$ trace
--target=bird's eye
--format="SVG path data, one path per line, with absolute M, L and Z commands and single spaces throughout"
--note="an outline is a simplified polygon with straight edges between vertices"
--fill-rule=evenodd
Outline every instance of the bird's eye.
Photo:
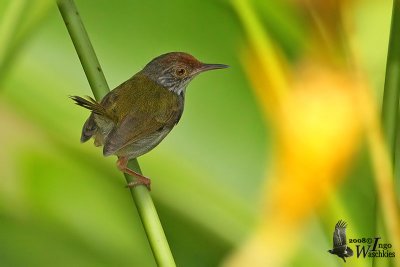
M 177 68 L 175 72 L 176 76 L 180 77 L 186 74 L 186 69 L 184 68 Z

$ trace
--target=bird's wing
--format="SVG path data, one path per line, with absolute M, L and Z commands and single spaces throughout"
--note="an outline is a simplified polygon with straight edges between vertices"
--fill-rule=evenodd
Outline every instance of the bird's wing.
M 334 248 L 340 247 L 343 246 L 346 248 L 346 228 L 347 226 L 345 222 L 341 220 L 335 225 L 335 228 L 333 236 L 333 240 Z
M 177 121 L 182 111 L 181 104 L 177 95 L 163 88 L 159 88 L 153 94 L 148 92 L 144 95 L 139 95 L 131 101 L 131 107 L 129 113 L 117 123 L 106 139 L 103 150 L 103 154 L 106 156 L 114 154 L 121 149 L 130 144 L 134 143 L 155 133 L 162 130 L 165 127 L 173 127 Z M 148 91 L 152 91 L 151 87 Z

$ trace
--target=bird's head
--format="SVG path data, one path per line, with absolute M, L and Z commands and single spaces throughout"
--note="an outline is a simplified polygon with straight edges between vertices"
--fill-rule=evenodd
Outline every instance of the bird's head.
M 334 254 L 333 250 L 328 250 L 329 253 Z
M 160 85 L 173 92 L 179 95 L 184 93 L 189 82 L 197 75 L 205 71 L 217 69 L 227 68 L 227 65 L 219 64 L 207 64 L 201 62 L 191 55 L 183 52 L 172 52 L 170 53 L 164 54 L 155 58 L 146 65 L 142 71 L 142 73 Z

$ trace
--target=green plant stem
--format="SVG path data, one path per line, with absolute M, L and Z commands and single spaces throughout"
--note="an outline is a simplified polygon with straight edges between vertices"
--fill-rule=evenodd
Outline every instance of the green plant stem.
M 58 6 L 74 45 L 94 95 L 96 99 L 100 99 L 109 92 L 109 88 L 93 48 L 73 0 L 57 0 Z M 160 266 L 176 266 L 156 210 L 149 192 L 145 186 L 141 185 L 130 189 L 133 198 L 140 216 L 156 262 Z M 129 167 L 139 173 L 141 172 L 138 162 L 135 158 L 128 163 Z M 135 179 L 129 175 L 124 175 L 128 184 Z
M 387 60 L 386 73 L 382 109 L 382 124 L 387 144 L 393 164 L 395 163 L 395 153 L 397 128 L 400 86 L 400 35 L 398 34 L 400 30 L 400 1 L 394 0 L 393 5 L 392 19 L 390 36 Z
M 390 35 L 387 59 L 386 71 L 382 109 L 382 126 L 393 169 L 395 183 L 400 183 L 400 179 L 396 173 L 396 149 L 398 129 L 399 95 L 400 97 L 400 35 L 398 34 L 400 30 L 400 0 L 394 0 L 393 2 L 392 17 Z M 385 225 L 380 218 L 384 210 L 380 209 L 379 203 L 376 207 L 376 214 L 377 221 L 376 232 L 384 231 L 383 226 Z M 378 264 L 377 260 L 373 259 L 373 267 Z M 392 236 L 389 238 L 398 238 L 400 237 Z M 388 264 L 395 264 L 393 262 Z M 378 197 L 377 201 L 380 201 Z M 390 235 L 390 232 L 386 234 Z M 391 229 L 386 229 L 387 231 Z
M 12 56 L 10 52 L 13 48 L 15 44 L 16 33 L 17 33 L 22 23 L 23 16 L 26 12 L 29 1 L 25 0 L 15 0 L 10 2 L 1 20 L 0 25 L 0 76 L 3 76 L 6 70 L 7 63 L 9 62 Z

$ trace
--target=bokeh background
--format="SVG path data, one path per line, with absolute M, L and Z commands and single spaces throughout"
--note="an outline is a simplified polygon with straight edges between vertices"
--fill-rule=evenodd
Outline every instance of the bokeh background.
M 153 180 L 152 193 L 162 223 L 178 266 L 342 266 L 342 260 L 329 254 L 334 226 L 339 219 L 348 221 L 348 238 L 373 237 L 380 217 L 376 204 L 379 188 L 373 154 L 381 155 L 368 145 L 370 139 L 367 114 L 379 114 L 383 89 L 392 4 L 390 0 L 337 1 L 266 0 L 242 1 L 182 1 L 76 0 L 77 5 L 109 84 L 113 88 L 134 74 L 154 57 L 169 51 L 186 51 L 205 62 L 229 64 L 230 69 L 202 74 L 192 82 L 187 91 L 185 111 L 180 123 L 158 147 L 138 160 L 144 173 Z M 115 157 L 103 158 L 100 150 L 89 143 L 79 144 L 80 130 L 89 112 L 74 105 L 67 95 L 91 95 L 91 91 L 55 2 L 51 1 L 1 0 L 0 8 L 0 266 L 156 266 L 135 208 L 122 176 L 115 167 Z M 372 266 L 371 259 L 349 258 L 351 266 Z M 398 242 L 399 237 L 386 228 L 386 241 Z M 393 187 L 384 188 L 389 196 L 393 195 Z

